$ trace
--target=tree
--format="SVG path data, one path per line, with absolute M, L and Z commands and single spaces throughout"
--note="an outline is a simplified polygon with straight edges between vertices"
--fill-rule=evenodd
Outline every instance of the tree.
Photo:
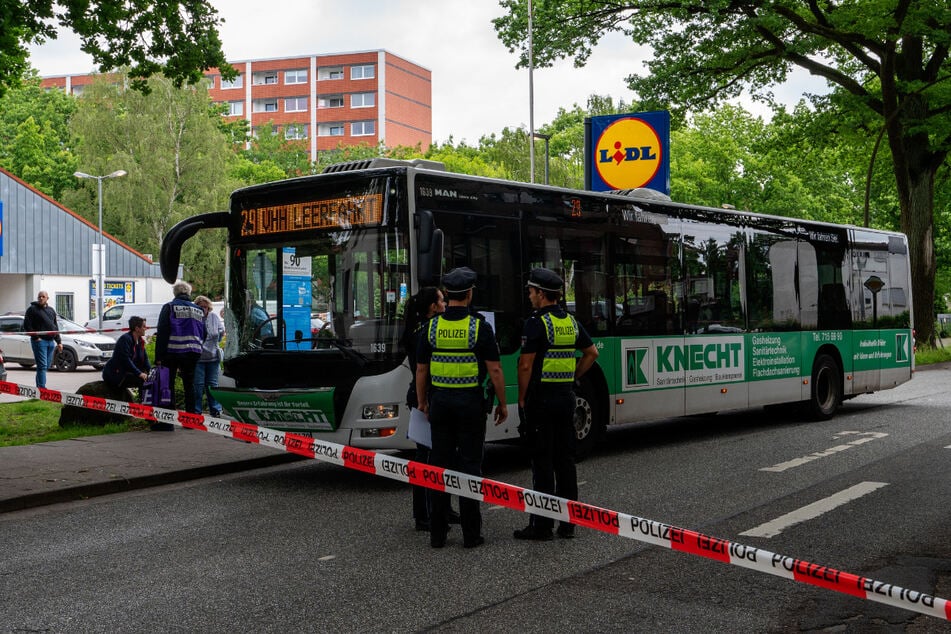
M 225 60 L 217 27 L 220 22 L 216 11 L 207 0 L 99 0 L 93 4 L 87 0 L 0 0 L 0 89 L 0 96 L 8 87 L 17 85 L 27 68 L 28 45 L 55 39 L 58 26 L 73 31 L 81 38 L 81 50 L 90 55 L 103 72 L 128 66 L 134 88 L 145 88 L 145 78 L 160 71 L 178 87 L 186 83 L 197 83 L 207 68 L 217 67 L 225 77 L 232 79 L 237 73 Z
M 75 149 L 81 171 L 93 174 L 107 174 L 119 168 L 128 171 L 127 177 L 108 181 L 103 188 L 104 205 L 108 210 L 103 219 L 104 229 L 143 253 L 157 254 L 165 233 L 180 220 L 201 213 L 227 209 L 229 193 L 240 184 L 228 177 L 235 157 L 230 142 L 219 126 L 220 114 L 210 101 L 206 90 L 200 86 L 176 88 L 170 80 L 153 76 L 147 93 L 124 89 L 122 81 L 116 85 L 101 80 L 88 87 L 78 101 L 78 109 L 71 123 L 71 129 L 78 141 Z M 214 297 L 222 293 L 225 250 L 224 230 L 209 233 L 203 240 L 190 242 L 182 258 L 195 289 Z M 94 181 L 83 181 L 81 190 L 64 196 L 67 205 L 89 218 L 96 215 L 96 190 Z
M 933 343 L 935 272 L 934 204 L 936 175 L 951 148 L 951 64 L 948 60 L 951 14 L 946 3 L 926 0 L 867 0 L 860 2 L 819 3 L 802 0 L 777 0 L 766 4 L 757 0 L 646 0 L 641 1 L 547 0 L 537 3 L 534 18 L 535 65 L 549 65 L 556 59 L 573 56 L 577 65 L 584 65 L 598 40 L 608 31 L 622 31 L 639 44 L 651 44 L 655 57 L 646 64 L 648 73 L 627 78 L 636 94 L 673 109 L 705 109 L 748 89 L 758 98 L 772 100 L 771 87 L 785 80 L 795 65 L 825 79 L 835 90 L 835 100 L 816 100 L 817 106 L 837 107 L 840 116 L 854 120 L 859 111 L 872 126 L 872 136 L 882 130 L 891 155 L 902 227 L 913 246 L 911 260 L 915 320 L 920 340 Z M 527 0 L 501 0 L 508 13 L 494 21 L 503 44 L 521 52 L 520 64 L 526 64 Z
M 0 99 L 0 166 L 46 194 L 58 199 L 64 190 L 74 187 L 75 158 L 71 150 L 72 144 L 68 129 L 68 121 L 75 109 L 75 101 L 61 91 L 45 91 L 40 88 L 40 80 L 32 68 L 20 87 L 9 90 Z

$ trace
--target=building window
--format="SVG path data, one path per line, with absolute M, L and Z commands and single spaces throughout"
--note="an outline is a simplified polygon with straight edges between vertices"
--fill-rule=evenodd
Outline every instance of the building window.
M 228 80 L 222 79 L 221 86 L 221 90 L 228 89 L 237 89 L 243 87 L 243 74 L 238 74 L 234 80 Z
M 375 121 L 360 121 L 351 123 L 351 136 L 366 136 L 375 134 Z
M 371 79 L 375 77 L 375 65 L 357 65 L 351 67 L 351 80 L 364 79 Z
M 344 106 L 344 97 L 341 95 L 331 95 L 318 98 L 318 108 L 340 108 Z
M 375 93 L 357 93 L 351 95 L 351 108 L 358 108 L 371 107 L 375 106 Z
M 325 80 L 344 79 L 344 71 L 342 66 L 335 66 L 333 67 L 322 67 L 318 69 L 318 80 Z
M 318 136 L 344 136 L 344 124 L 334 123 L 336 124 L 321 124 L 318 129 Z
M 215 75 L 206 75 L 204 79 L 205 79 L 205 83 L 207 88 L 210 89 L 214 89 L 215 85 Z
M 252 77 L 252 85 L 272 85 L 278 83 L 278 71 L 266 71 L 264 72 L 254 73 Z
M 272 99 L 260 100 L 255 100 L 252 105 L 252 112 L 258 113 L 263 112 L 278 112 L 278 102 L 277 98 L 270 98 Z
M 299 69 L 295 70 L 285 71 L 284 76 L 285 80 L 285 84 L 300 84 L 307 83 L 307 75 L 308 71 L 305 69 Z
M 74 96 L 80 96 L 83 94 L 84 86 L 82 85 L 71 86 L 71 94 Z
M 244 102 L 242 101 L 232 101 L 225 104 L 229 110 L 223 114 L 226 116 L 243 116 L 244 112 L 243 110 Z
M 294 97 L 285 99 L 285 112 L 301 112 L 307 110 L 307 97 Z
M 284 127 L 284 137 L 288 140 L 306 140 L 308 137 L 307 133 L 308 127 L 306 124 L 289 124 Z
M 57 292 L 55 296 L 55 309 L 57 314 L 67 319 L 75 319 L 74 312 L 74 295 L 71 293 L 65 293 Z

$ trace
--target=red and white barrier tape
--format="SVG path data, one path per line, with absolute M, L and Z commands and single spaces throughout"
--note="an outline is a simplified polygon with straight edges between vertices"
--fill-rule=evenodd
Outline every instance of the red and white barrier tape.
M 220 418 L 95 397 L 62 392 L 0 381 L 0 392 L 154 421 L 170 423 L 266 446 L 371 474 L 558 520 L 776 576 L 951 621 L 951 601 L 902 587 L 667 524 L 551 495 L 493 480 L 366 450 L 324 441 L 297 434 Z
M 88 328 L 81 330 L 67 330 L 45 331 L 28 331 L 8 332 L 0 333 L 0 339 L 4 336 L 34 336 L 57 335 L 82 334 L 94 334 L 112 332 L 129 332 L 129 327 L 124 328 L 115 328 L 96 330 L 98 329 Z M 149 327 L 149 330 L 154 330 L 155 327 Z

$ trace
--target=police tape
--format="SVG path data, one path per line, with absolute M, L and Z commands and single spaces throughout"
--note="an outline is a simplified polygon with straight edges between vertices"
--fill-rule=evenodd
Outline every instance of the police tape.
M 0 381 L 0 393 L 53 402 L 152 421 L 170 423 L 269 447 L 355 470 L 528 513 L 547 517 L 642 542 L 811 585 L 833 591 L 951 621 L 951 601 L 920 592 L 683 528 L 448 469 L 441 468 L 372 451 L 320 440 L 303 435 L 221 418 L 41 388 Z

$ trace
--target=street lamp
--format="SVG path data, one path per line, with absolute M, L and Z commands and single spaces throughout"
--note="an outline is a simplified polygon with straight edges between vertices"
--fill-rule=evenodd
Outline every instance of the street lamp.
M 97 244 L 98 266 L 97 293 L 97 311 L 98 325 L 97 332 L 101 332 L 103 323 L 102 322 L 104 290 L 105 246 L 103 237 L 102 220 L 103 213 L 102 208 L 102 180 L 110 178 L 116 178 L 125 176 L 127 172 L 123 170 L 117 170 L 107 175 L 96 176 L 77 171 L 73 173 L 75 177 L 85 179 L 95 179 L 97 183 L 98 217 L 98 225 L 99 243 Z

